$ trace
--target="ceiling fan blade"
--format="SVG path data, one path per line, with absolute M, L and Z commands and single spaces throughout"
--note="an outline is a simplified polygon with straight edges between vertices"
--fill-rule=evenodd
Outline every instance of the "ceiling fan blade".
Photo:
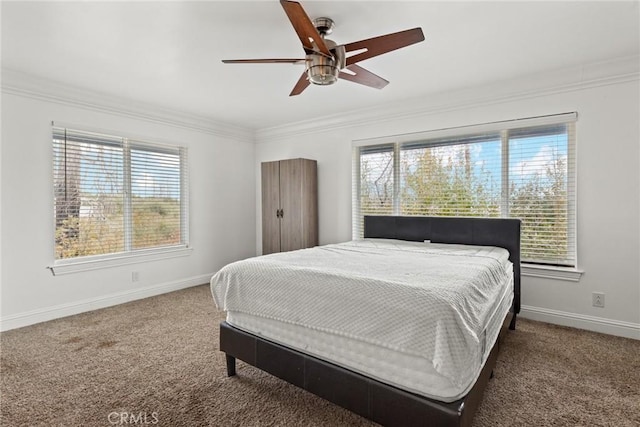
M 367 59 L 420 42 L 425 39 L 421 27 L 408 30 L 402 31 L 346 44 L 344 46 L 347 53 L 359 50 L 366 49 L 365 51 L 346 58 L 346 65 L 348 66 L 360 61 Z
M 300 64 L 304 64 L 305 59 L 288 59 L 285 58 L 281 59 L 244 59 L 226 60 L 222 60 L 223 63 L 283 63 Z
M 319 53 L 329 58 L 334 58 L 325 43 L 310 19 L 302 7 L 299 2 L 285 0 L 281 0 L 280 2 L 300 39 L 305 50 L 308 54 L 314 52 Z
M 357 65 L 353 64 L 345 68 L 351 71 L 355 74 L 351 74 L 340 70 L 339 78 L 361 84 L 371 87 L 375 88 L 380 89 L 384 88 L 389 82 L 373 73 Z
M 308 79 L 306 71 L 305 70 L 297 82 L 289 96 L 294 96 L 298 95 L 304 91 L 310 84 L 309 80 Z

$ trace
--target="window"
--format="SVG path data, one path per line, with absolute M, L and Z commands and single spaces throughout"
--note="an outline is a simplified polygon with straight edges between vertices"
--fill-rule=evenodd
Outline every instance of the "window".
M 572 267 L 576 267 L 575 214 L 575 113 L 531 119 L 520 120 L 399 137 L 398 141 L 384 142 L 374 141 L 374 145 L 356 144 L 354 159 L 354 238 L 362 237 L 363 215 L 410 215 L 506 217 L 522 219 L 522 258 L 525 263 Z
M 55 222 L 55 260 L 78 259 L 82 257 L 103 257 L 116 254 L 122 255 L 162 249 L 188 246 L 187 199 L 187 148 L 149 143 L 128 138 L 57 127 L 53 127 L 54 212 Z

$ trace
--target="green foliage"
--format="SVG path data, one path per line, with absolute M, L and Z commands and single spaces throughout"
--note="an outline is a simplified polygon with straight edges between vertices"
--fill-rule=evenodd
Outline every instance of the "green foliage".
M 147 199 L 134 197 L 133 202 L 133 248 L 136 249 L 161 246 L 180 243 L 180 205 L 178 200 L 166 198 L 163 199 L 159 198 Z
M 56 229 L 56 258 L 61 259 L 92 255 L 96 255 L 121 252 L 124 250 L 124 237 L 123 233 L 122 220 L 110 219 L 96 221 L 91 218 L 87 218 L 69 217 L 63 221 L 62 225 Z
M 125 250 L 124 209 L 122 197 L 103 195 L 91 197 L 86 196 L 82 198 L 84 210 L 78 208 L 78 216 L 69 216 L 58 223 L 56 229 L 56 258 L 61 259 L 85 256 L 117 253 Z M 169 245 L 180 243 L 180 204 L 178 200 L 167 198 L 148 198 L 134 197 L 132 201 L 132 219 L 133 223 L 132 248 L 137 249 Z
M 502 206 L 502 187 L 500 183 L 494 183 L 490 173 L 481 165 L 474 170 L 468 145 L 456 150 L 445 150 L 434 147 L 402 151 L 399 167 L 401 180 L 399 188 L 398 213 L 403 215 L 500 217 L 508 208 L 508 216 L 522 220 L 522 258 L 529 261 L 552 262 L 566 258 L 568 251 L 568 208 L 566 159 L 555 154 L 542 173 L 531 173 L 511 182 L 508 191 L 508 206 Z M 393 214 L 393 152 L 385 152 L 361 156 L 361 169 L 360 204 L 362 214 Z
M 568 205 L 566 175 L 566 161 L 561 158 L 556 158 L 547 167 L 544 175 L 536 174 L 520 185 L 513 183 L 510 188 L 510 201 L 509 208 L 510 216 L 522 219 L 522 258 L 531 260 L 542 261 L 566 258 L 568 249 L 567 221 L 568 213 Z
M 401 213 L 407 215 L 471 216 L 500 216 L 499 197 L 489 191 L 489 176 L 482 170 L 480 174 L 474 174 L 470 163 L 469 146 L 463 150 L 445 157 L 437 155 L 438 153 L 431 149 L 420 149 L 408 155 L 412 159 L 403 159 L 401 165 L 404 179 L 401 196 Z

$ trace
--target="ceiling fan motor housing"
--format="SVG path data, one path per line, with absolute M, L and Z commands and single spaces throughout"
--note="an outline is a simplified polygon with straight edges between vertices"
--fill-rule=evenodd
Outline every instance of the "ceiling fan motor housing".
M 325 44 L 333 56 L 333 58 L 329 58 L 323 55 L 317 53 L 313 53 L 306 55 L 306 63 L 308 79 L 311 83 L 319 85 L 329 85 L 336 82 L 341 69 L 345 68 L 345 61 L 346 53 L 343 45 L 338 46 L 333 40 L 324 39 Z

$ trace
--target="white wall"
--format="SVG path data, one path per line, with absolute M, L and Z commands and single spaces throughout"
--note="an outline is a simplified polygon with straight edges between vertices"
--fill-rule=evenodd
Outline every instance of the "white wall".
M 640 108 L 637 57 L 608 64 L 600 64 L 504 82 L 491 86 L 435 96 L 427 100 L 413 100 L 402 105 L 390 105 L 348 115 L 260 131 L 257 135 L 256 171 L 260 162 L 293 157 L 305 157 L 318 160 L 320 244 L 350 240 L 351 236 L 351 200 L 352 141 L 362 139 L 574 111 L 578 111 L 577 134 L 577 179 L 578 263 L 584 273 L 579 282 L 531 277 L 522 277 L 522 316 L 640 339 L 640 168 L 639 127 Z M 256 251 L 260 252 L 260 175 L 257 173 L 256 214 L 258 237 Z M 593 308 L 591 294 L 596 291 L 606 293 L 606 308 Z
M 216 125 L 168 119 L 165 113 L 161 120 L 125 104 L 119 106 L 107 99 L 108 109 L 93 98 L 89 107 L 78 101 L 69 102 L 56 96 L 41 96 L 29 90 L 22 91 L 5 85 L 3 80 L 2 108 L 1 223 L 1 318 L 3 330 L 207 282 L 212 274 L 227 262 L 255 255 L 255 147 L 252 133 L 239 129 L 218 131 Z M 109 130 L 127 136 L 138 136 L 152 141 L 177 143 L 188 147 L 190 171 L 190 242 L 193 250 L 188 256 L 64 275 L 53 276 L 46 267 L 52 264 L 54 251 L 51 127 L 51 120 L 93 129 Z M 132 271 L 139 271 L 139 282 L 132 282 Z
M 620 335 L 640 338 L 640 92 L 637 59 L 540 75 L 394 105 L 379 106 L 350 114 L 257 131 L 255 146 L 251 132 L 178 117 L 169 121 L 165 112 L 145 114 L 136 106 L 82 99 L 78 97 L 41 96 L 38 90 L 16 90 L 6 85 L 3 77 L 0 176 L 1 259 L 0 268 L 0 327 L 6 329 L 205 282 L 209 275 L 228 262 L 253 255 L 261 249 L 259 166 L 260 162 L 295 157 L 318 159 L 320 244 L 350 240 L 351 236 L 351 190 L 352 144 L 354 140 L 573 111 L 578 111 L 578 266 L 585 271 L 579 282 L 523 277 L 523 316 Z M 46 268 L 53 260 L 53 200 L 50 129 L 51 120 L 188 145 L 191 171 L 191 256 L 54 277 Z M 591 293 L 595 291 L 606 293 L 605 309 L 591 307 Z M 140 272 L 140 282 L 131 282 L 131 271 Z

